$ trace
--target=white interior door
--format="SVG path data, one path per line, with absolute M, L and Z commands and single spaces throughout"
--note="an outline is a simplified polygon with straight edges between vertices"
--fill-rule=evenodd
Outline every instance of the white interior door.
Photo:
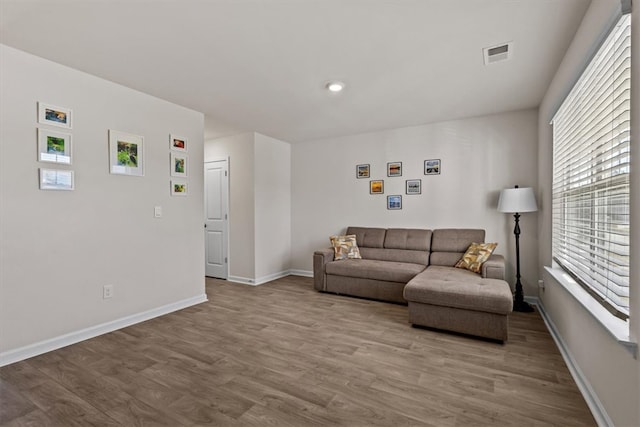
M 228 160 L 222 160 L 205 163 L 205 245 L 205 276 L 227 279 L 228 273 L 228 179 Z

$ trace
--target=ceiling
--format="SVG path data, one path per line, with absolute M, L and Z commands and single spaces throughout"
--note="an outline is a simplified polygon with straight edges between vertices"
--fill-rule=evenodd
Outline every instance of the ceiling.
M 528 108 L 538 106 L 591 0 L 93 0 L 0 0 L 0 42 L 8 45 L 204 113 L 206 117 L 205 138 L 209 139 L 252 130 L 291 143 Z M 513 42 L 511 59 L 484 66 L 482 49 L 506 42 Z M 328 93 L 323 86 L 331 78 L 346 82 L 346 89 L 338 95 Z

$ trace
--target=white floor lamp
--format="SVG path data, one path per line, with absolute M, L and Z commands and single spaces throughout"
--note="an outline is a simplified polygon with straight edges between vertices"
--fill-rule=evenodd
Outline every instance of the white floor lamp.
M 506 213 L 514 213 L 515 223 L 514 231 L 516 246 L 516 278 L 514 302 L 513 310 L 519 312 L 532 312 L 533 308 L 529 304 L 525 302 L 521 283 L 519 241 L 520 230 L 519 223 L 520 213 L 533 212 L 537 211 L 537 206 L 535 196 L 532 188 L 519 188 L 517 184 L 514 189 L 503 189 L 500 194 L 498 205 L 498 211 Z

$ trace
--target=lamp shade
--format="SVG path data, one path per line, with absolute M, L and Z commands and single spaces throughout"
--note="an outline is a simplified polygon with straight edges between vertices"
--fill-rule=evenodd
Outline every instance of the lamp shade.
M 498 205 L 498 211 L 506 213 L 515 213 L 532 212 L 537 211 L 537 206 L 535 196 L 532 188 L 528 187 L 524 188 L 520 188 L 516 187 L 511 189 L 503 189 L 500 194 Z

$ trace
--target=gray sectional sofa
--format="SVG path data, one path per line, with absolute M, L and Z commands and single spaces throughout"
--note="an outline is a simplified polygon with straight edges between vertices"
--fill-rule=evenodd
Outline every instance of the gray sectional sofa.
M 362 259 L 350 259 L 334 261 L 334 252 L 332 248 L 316 251 L 314 255 L 314 288 L 320 291 L 408 304 L 410 322 L 415 325 L 447 330 L 504 341 L 507 339 L 508 317 L 512 310 L 512 296 L 510 287 L 504 280 L 504 258 L 500 255 L 493 255 L 483 264 L 481 274 L 454 267 L 472 242 L 483 243 L 486 231 L 479 229 L 417 229 L 349 227 L 346 233 L 356 235 L 356 240 Z

